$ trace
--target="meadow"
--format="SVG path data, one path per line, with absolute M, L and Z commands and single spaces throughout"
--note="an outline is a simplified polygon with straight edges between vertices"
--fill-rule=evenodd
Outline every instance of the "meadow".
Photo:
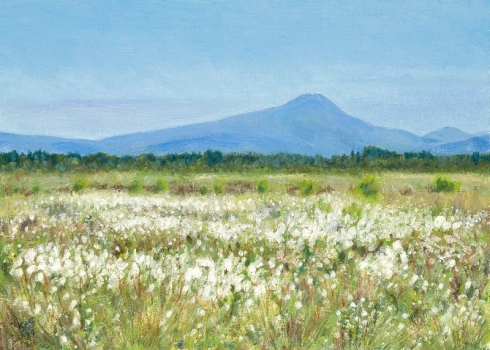
M 195 174 L 187 176 L 135 171 L 123 173 L 114 171 L 89 174 L 30 173 L 17 171 L 0 175 L 0 348 L 11 349 L 461 349 L 490 348 L 490 178 L 476 174 L 449 174 L 436 180 L 438 175 L 385 172 L 373 176 L 330 174 Z

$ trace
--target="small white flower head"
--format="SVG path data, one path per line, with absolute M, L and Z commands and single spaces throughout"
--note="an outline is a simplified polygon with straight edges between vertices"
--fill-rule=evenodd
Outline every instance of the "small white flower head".
M 297 310 L 298 310 L 302 307 L 302 303 L 300 301 L 296 301 L 295 305 L 294 305 Z
M 203 317 L 205 315 L 205 311 L 203 309 L 199 308 L 197 311 L 197 315 L 201 317 Z
M 434 225 L 437 229 L 441 229 L 446 221 L 444 216 L 437 216 L 434 221 Z
M 74 315 L 72 322 L 73 329 L 74 328 L 79 328 L 80 326 L 80 321 L 78 315 Z
M 247 310 L 251 309 L 251 308 L 253 305 L 254 304 L 252 299 L 247 299 L 247 300 L 244 305 Z
M 36 276 L 36 278 L 37 282 L 42 283 L 44 282 L 44 274 L 41 272 L 39 272 Z
M 404 324 L 403 323 L 399 323 L 398 325 L 398 329 L 401 330 L 404 328 Z
M 409 280 L 409 285 L 411 286 L 416 283 L 416 282 L 419 278 L 418 275 L 413 275 L 410 281 Z

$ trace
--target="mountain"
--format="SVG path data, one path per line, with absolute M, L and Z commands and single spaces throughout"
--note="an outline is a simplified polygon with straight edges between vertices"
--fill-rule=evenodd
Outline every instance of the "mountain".
M 423 136 L 423 139 L 427 141 L 439 144 L 450 143 L 470 138 L 472 135 L 461 130 L 457 128 L 451 127 L 444 127 L 444 128 L 433 131 Z
M 473 136 L 466 139 L 454 142 L 442 144 L 435 147 L 428 149 L 433 153 L 439 155 L 443 155 L 466 154 L 476 152 L 485 153 L 490 151 L 490 134 L 485 134 L 478 136 Z
M 210 149 L 226 152 L 249 152 L 272 153 L 285 152 L 309 155 L 321 155 L 326 156 L 347 154 L 353 151 L 361 151 L 364 146 L 370 145 L 400 152 L 429 150 L 437 154 L 471 153 L 476 150 L 481 152 L 488 150 L 489 135 L 471 136 L 456 128 L 444 128 L 421 137 L 406 131 L 375 126 L 345 113 L 331 101 L 321 94 L 304 94 L 281 106 L 227 118 L 216 121 L 159 130 L 150 132 L 136 133 L 112 137 L 97 141 L 67 139 L 43 136 L 29 136 L 0 133 L 0 151 L 16 150 L 20 152 L 34 151 L 40 149 L 50 152 L 64 153 L 75 152 L 86 154 L 101 152 L 119 155 L 149 153 L 159 154 L 189 152 L 201 152 Z
M 35 151 L 40 149 L 52 153 L 62 153 L 77 152 L 81 154 L 87 154 L 97 152 L 98 148 L 97 142 L 86 140 L 76 140 L 45 136 L 39 136 L 21 135 L 9 133 L 0 133 L 0 152 L 7 152 L 13 150 L 26 153 L 29 151 Z
M 421 150 L 427 146 L 427 142 L 420 137 L 406 131 L 377 127 L 349 115 L 344 112 L 324 96 L 319 94 L 305 94 L 281 106 L 228 118 L 217 121 L 143 133 L 138 133 L 102 139 L 101 146 L 104 152 L 117 154 L 151 152 L 157 154 L 175 152 L 204 151 L 208 149 L 216 149 L 226 152 L 244 152 L 253 151 L 265 153 L 287 152 L 314 155 L 318 154 L 327 156 L 361 150 L 366 145 L 374 145 L 396 151 Z

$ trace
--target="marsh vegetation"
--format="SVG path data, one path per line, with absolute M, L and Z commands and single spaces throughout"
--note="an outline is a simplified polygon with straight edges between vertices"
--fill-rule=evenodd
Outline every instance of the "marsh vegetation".
M 15 349 L 35 348 L 154 349 L 265 349 L 484 348 L 490 340 L 490 255 L 489 178 L 483 175 L 465 174 L 434 175 L 430 174 L 385 173 L 357 175 L 289 174 L 196 174 L 187 176 L 146 171 L 59 174 L 14 172 L 0 174 L 0 347 Z

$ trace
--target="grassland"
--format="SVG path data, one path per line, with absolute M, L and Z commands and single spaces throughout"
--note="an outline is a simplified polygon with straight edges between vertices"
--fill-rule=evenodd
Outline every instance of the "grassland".
M 50 349 L 365 349 L 441 348 L 450 349 L 485 349 L 490 341 L 490 216 L 490 178 L 479 174 L 447 174 L 461 186 L 456 192 L 436 192 L 434 175 L 395 173 L 376 174 L 380 187 L 375 196 L 365 196 L 358 189 L 363 176 L 310 174 L 306 175 L 223 174 L 182 176 L 149 172 L 66 174 L 1 173 L 0 179 L 0 347 L 11 349 L 39 348 Z

